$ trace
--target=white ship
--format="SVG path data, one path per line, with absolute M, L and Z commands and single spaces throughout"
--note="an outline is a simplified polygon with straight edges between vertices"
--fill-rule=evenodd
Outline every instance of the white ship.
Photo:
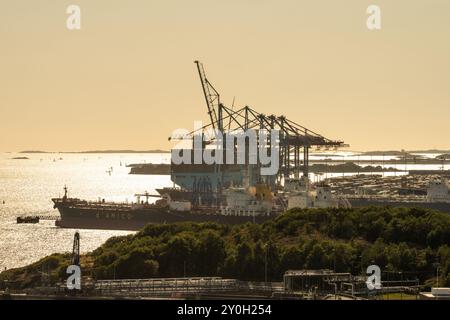
M 332 194 L 330 186 L 322 183 L 322 184 L 311 185 L 310 180 L 306 177 L 300 177 L 302 178 L 287 179 L 285 180 L 284 189 L 288 202 L 287 209 L 298 208 L 323 208 L 336 207 L 350 208 L 351 204 L 344 198 L 336 197 Z
M 427 194 L 426 198 L 427 202 L 439 202 L 450 203 L 450 193 L 448 183 L 445 178 L 441 177 L 443 178 L 437 179 L 436 179 L 430 182 L 427 189 Z
M 226 199 L 226 205 L 220 208 L 223 215 L 252 216 L 270 216 L 280 211 L 276 206 L 274 197 L 269 187 L 264 184 L 258 184 L 252 187 L 240 188 L 231 188 L 227 189 L 223 192 Z

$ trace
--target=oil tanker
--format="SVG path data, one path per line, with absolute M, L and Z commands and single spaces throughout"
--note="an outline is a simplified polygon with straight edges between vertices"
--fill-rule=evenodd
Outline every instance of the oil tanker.
M 153 196 L 147 193 L 141 194 L 136 194 L 137 201 L 133 203 L 124 203 L 108 202 L 103 200 L 97 201 L 88 201 L 76 198 L 70 198 L 67 194 L 67 187 L 64 187 L 64 196 L 60 198 L 53 198 L 54 208 L 60 212 L 60 219 L 56 220 L 56 226 L 67 228 L 120 230 L 138 230 L 151 223 L 155 223 L 198 222 L 213 222 L 225 224 L 261 223 L 273 219 L 282 211 L 273 205 L 273 199 L 269 198 L 268 193 L 253 194 L 241 189 L 227 192 L 229 205 L 221 207 L 217 206 L 201 205 L 192 206 L 191 202 L 182 200 L 176 201 L 163 197 L 154 203 L 149 203 L 148 199 Z M 141 201 L 140 197 L 147 198 Z

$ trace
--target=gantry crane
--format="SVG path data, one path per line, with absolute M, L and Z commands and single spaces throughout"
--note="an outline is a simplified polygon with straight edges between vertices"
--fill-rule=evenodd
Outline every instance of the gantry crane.
M 309 158 L 309 148 L 314 147 L 336 148 L 347 146 L 343 141 L 329 139 L 287 118 L 283 115 L 277 116 L 273 114 L 267 115 L 258 112 L 248 106 L 235 110 L 227 107 L 221 103 L 219 93 L 207 78 L 202 62 L 195 61 L 199 75 L 207 107 L 210 123 L 197 130 L 190 132 L 187 136 L 179 137 L 172 137 L 168 139 L 183 139 L 190 138 L 204 130 L 210 129 L 219 130 L 224 134 L 224 127 L 229 132 L 240 130 L 244 131 L 252 129 L 257 130 L 279 130 L 279 157 L 280 169 L 277 175 L 277 179 L 288 176 L 293 173 L 297 178 L 301 170 L 304 176 L 308 176 Z M 203 143 L 206 145 L 212 141 Z M 221 170 L 219 165 L 217 170 Z M 213 136 L 210 140 L 214 140 Z

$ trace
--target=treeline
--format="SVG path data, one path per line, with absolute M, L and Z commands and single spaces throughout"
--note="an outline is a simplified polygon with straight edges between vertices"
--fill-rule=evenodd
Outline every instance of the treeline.
M 363 273 L 368 265 L 377 264 L 393 280 L 403 278 L 418 278 L 423 283 L 434 285 L 437 265 L 440 273 L 440 286 L 450 285 L 450 215 L 425 209 L 391 208 L 370 207 L 347 209 L 313 209 L 293 210 L 272 221 L 260 225 L 250 224 L 231 226 L 208 223 L 199 224 L 191 223 L 149 225 L 135 235 L 110 238 L 106 243 L 81 259 L 83 272 L 97 279 L 200 276 L 220 276 L 245 280 L 264 281 L 267 276 L 267 281 L 280 281 L 284 272 L 290 269 L 333 269 L 339 272 Z M 53 260 L 58 260 L 53 269 L 56 278 L 66 279 L 65 269 L 68 259 L 53 256 Z M 20 274 L 18 270 L 9 272 L 11 278 L 13 273 Z M 0 278 L 7 276 L 5 271 Z

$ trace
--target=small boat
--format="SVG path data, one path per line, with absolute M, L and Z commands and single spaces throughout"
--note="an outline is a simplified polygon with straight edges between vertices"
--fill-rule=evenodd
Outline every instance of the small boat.
M 25 223 L 30 223 L 34 224 L 39 223 L 40 219 L 39 216 L 27 216 L 23 217 L 17 217 L 17 222 L 18 224 Z

